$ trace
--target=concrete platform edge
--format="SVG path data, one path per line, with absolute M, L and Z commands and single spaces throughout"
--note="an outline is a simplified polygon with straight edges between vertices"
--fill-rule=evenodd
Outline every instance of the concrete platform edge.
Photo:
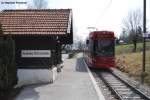
M 100 90 L 100 89 L 97 84 L 93 76 L 86 63 L 84 59 L 83 60 L 83 61 L 87 70 L 89 75 L 91 79 L 95 89 L 98 96 L 99 100 L 105 100 L 105 99 L 101 91 Z

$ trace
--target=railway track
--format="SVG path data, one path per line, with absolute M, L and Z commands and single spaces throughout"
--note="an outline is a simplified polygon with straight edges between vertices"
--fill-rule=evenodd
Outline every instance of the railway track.
M 107 70 L 91 70 L 92 73 L 94 77 L 97 82 L 97 83 L 102 85 L 101 87 L 105 92 L 106 94 L 107 92 L 107 96 L 105 93 L 105 98 L 106 96 L 107 100 L 109 95 L 109 99 L 112 100 L 117 100 L 115 99 L 122 100 L 150 100 L 150 97 L 147 96 L 140 91 L 133 87 L 129 84 L 125 82 L 125 81 L 121 79 L 116 75 L 109 70 L 105 71 Z

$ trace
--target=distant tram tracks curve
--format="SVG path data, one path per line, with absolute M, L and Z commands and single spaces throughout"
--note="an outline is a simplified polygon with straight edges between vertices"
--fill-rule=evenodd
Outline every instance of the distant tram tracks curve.
M 112 74 L 111 70 L 103 70 L 97 69 L 99 70 L 93 69 L 91 69 L 91 73 L 92 73 L 97 83 L 103 82 L 105 86 L 105 91 L 106 89 L 106 88 L 110 91 L 111 95 L 110 96 L 114 95 L 115 96 L 110 98 L 112 98 L 120 100 L 150 100 L 150 97 L 147 96 L 143 93 L 132 86 L 119 77 L 113 73 Z

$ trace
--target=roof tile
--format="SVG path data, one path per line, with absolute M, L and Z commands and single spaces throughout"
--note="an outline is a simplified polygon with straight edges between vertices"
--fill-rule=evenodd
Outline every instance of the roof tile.
M 69 20 L 71 16 L 71 9 L 46 9 L 42 10 L 5 10 L 0 13 L 0 22 L 2 25 L 2 29 L 3 27 L 4 34 L 39 34 L 59 34 L 66 34 L 69 26 L 70 20 Z

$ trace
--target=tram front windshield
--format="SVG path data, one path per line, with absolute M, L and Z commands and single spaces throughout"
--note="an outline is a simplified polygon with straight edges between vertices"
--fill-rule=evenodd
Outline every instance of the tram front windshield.
M 98 56 L 102 56 L 105 57 L 103 56 L 107 57 L 114 56 L 114 41 L 112 40 L 96 40 L 95 43 L 95 54 Z

